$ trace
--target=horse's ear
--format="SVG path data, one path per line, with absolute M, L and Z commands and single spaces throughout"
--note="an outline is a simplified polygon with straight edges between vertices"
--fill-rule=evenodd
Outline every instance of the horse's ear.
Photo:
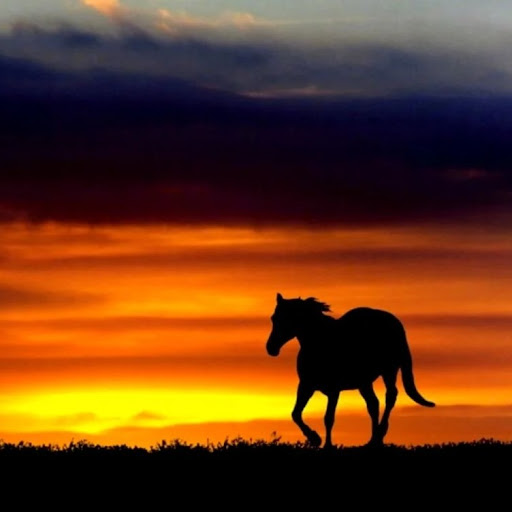
M 282 295 L 279 293 L 277 293 L 276 300 L 278 304 L 284 300 Z

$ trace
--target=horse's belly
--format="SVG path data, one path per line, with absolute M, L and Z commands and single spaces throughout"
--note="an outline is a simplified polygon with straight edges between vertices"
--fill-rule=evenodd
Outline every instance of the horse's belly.
M 354 390 L 358 389 L 376 380 L 380 376 L 375 374 L 370 374 L 366 375 L 359 375 L 355 376 L 349 375 L 337 375 L 330 379 L 320 379 L 315 383 L 314 388 L 325 394 L 328 394 L 333 391 Z
M 358 389 L 375 381 L 382 373 L 376 366 L 364 364 L 362 361 L 360 365 L 353 357 L 350 362 L 334 358 L 329 360 L 315 361 L 310 360 L 305 364 L 299 364 L 298 367 L 299 378 L 308 382 L 315 389 L 327 394 L 332 391 L 351 390 Z

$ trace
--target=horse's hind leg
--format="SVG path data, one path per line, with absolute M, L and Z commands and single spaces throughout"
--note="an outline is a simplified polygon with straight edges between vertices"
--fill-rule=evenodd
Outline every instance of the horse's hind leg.
M 383 441 L 379 430 L 379 401 L 374 391 L 372 383 L 371 383 L 359 389 L 360 393 L 366 402 L 368 412 L 370 416 L 372 423 L 372 435 L 370 440 L 368 444 L 371 445 L 375 444 L 379 444 Z
M 385 408 L 379 427 L 379 434 L 382 442 L 387 432 L 389 427 L 389 420 L 390 414 L 396 402 L 398 391 L 396 385 L 396 381 L 397 377 L 398 369 L 393 369 L 392 371 L 388 372 L 383 375 L 383 379 L 386 387 L 386 403 Z
M 302 418 L 302 413 L 309 400 L 312 396 L 315 390 L 301 382 L 299 382 L 295 407 L 292 412 L 292 419 L 299 427 L 308 440 L 313 446 L 317 447 L 321 445 L 322 440 L 318 433 L 305 424 Z
M 326 431 L 326 437 L 325 444 L 324 448 L 330 448 L 333 446 L 331 437 L 332 429 L 334 424 L 336 407 L 338 402 L 339 392 L 335 392 L 328 395 L 328 402 L 326 412 L 324 418 L 324 423 Z

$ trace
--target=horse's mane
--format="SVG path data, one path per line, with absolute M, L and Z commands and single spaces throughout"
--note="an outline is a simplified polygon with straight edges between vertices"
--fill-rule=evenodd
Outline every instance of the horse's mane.
M 303 303 L 311 313 L 320 314 L 328 313 L 332 310 L 329 305 L 325 303 L 320 301 L 314 297 L 310 297 L 302 300 Z

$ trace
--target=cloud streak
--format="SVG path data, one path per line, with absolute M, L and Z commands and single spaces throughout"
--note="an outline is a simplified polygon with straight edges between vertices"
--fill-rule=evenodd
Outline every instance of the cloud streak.
M 25 289 L 0 283 L 0 310 L 5 311 L 14 310 L 68 308 L 76 308 L 81 305 L 91 304 L 101 302 L 101 297 L 77 293 L 61 292 L 54 290 L 47 290 Z
M 460 48 L 432 48 L 419 41 L 379 40 L 368 35 L 341 40 L 308 42 L 279 32 L 284 29 L 272 21 L 260 19 L 249 13 L 230 12 L 211 18 L 198 18 L 185 13 L 162 11 L 157 18 L 148 21 L 144 15 L 131 16 L 129 10 L 123 9 L 114 18 L 115 22 L 109 31 L 100 32 L 69 24 L 37 25 L 28 21 L 20 21 L 13 25 L 11 31 L 1 37 L 3 53 L 12 57 L 25 57 L 61 69 L 78 68 L 83 70 L 100 67 L 112 71 L 128 71 L 150 75 L 164 75 L 178 77 L 196 84 L 269 97 L 298 94 L 329 95 L 336 94 L 354 97 L 383 96 L 391 94 L 459 94 L 504 93 L 512 91 L 512 71 L 503 59 L 499 58 L 501 46 L 508 48 L 509 41 L 505 41 L 496 49 L 494 58 L 489 58 L 489 50 L 480 48 L 469 54 Z
M 274 22 L 257 17 L 253 14 L 248 12 L 226 11 L 219 15 L 212 17 L 204 17 L 194 16 L 184 11 L 173 11 L 166 9 L 160 9 L 158 12 L 158 19 L 156 26 L 165 33 L 174 34 L 178 34 L 185 30 L 234 28 L 240 30 L 245 30 L 257 27 L 267 27 L 275 25 Z
M 122 6 L 119 0 L 80 0 L 82 4 L 95 10 L 108 17 L 113 17 L 121 11 Z
M 4 379 L 9 382 L 37 376 L 37 379 L 68 382 L 71 387 L 89 382 L 107 384 L 118 381 L 182 386 L 186 388 L 195 382 L 210 383 L 213 387 L 236 381 L 243 389 L 262 390 L 286 387 L 295 379 L 295 368 L 296 350 L 288 347 L 279 359 L 269 360 L 264 348 L 265 337 L 257 344 L 244 342 L 234 347 L 219 346 L 203 353 L 196 346 L 181 355 L 175 347 L 170 346 L 168 351 L 175 350 L 174 356 L 164 352 L 153 355 L 110 356 L 34 357 L 17 356 L 13 350 L 9 356 L 0 358 L 0 368 Z M 422 387 L 434 387 L 453 386 L 479 392 L 486 388 L 492 388 L 498 385 L 507 386 L 506 377 L 512 367 L 512 354 L 498 347 L 432 347 L 424 348 L 415 346 L 413 341 L 411 347 L 417 376 L 424 383 Z M 468 373 L 478 377 L 478 382 L 455 382 Z M 268 328 L 260 332 L 267 335 Z
M 145 8 L 128 8 L 118 0 L 80 0 L 82 4 L 94 10 L 111 19 L 121 27 L 128 28 L 144 27 L 145 29 L 172 36 L 188 34 L 215 33 L 226 29 L 230 30 L 243 31 L 260 27 L 272 27 L 286 22 L 278 23 L 258 17 L 249 12 L 227 10 L 212 16 L 199 16 L 191 14 L 185 10 L 172 10 L 164 8 L 153 10 Z

